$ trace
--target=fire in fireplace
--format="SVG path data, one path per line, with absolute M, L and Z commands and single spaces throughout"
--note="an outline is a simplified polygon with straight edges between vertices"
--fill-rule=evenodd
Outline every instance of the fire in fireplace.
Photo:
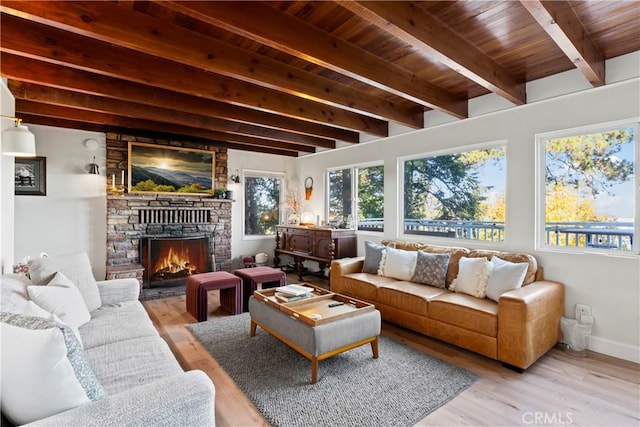
M 184 237 L 160 238 L 150 237 L 141 239 L 141 258 L 144 269 L 143 278 L 143 286 L 150 287 L 160 285 L 177 285 L 184 284 L 189 275 L 210 271 L 209 236 L 202 237 Z

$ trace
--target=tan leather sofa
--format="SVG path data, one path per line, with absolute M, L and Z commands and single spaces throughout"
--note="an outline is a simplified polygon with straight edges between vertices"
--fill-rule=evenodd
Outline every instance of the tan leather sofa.
M 512 262 L 527 262 L 529 265 L 522 288 L 503 293 L 497 302 L 427 285 L 361 272 L 364 258 L 347 258 L 333 261 L 330 274 L 330 286 L 332 291 L 373 303 L 381 313 L 384 320 L 450 343 L 500 361 L 505 365 L 520 372 L 527 368 L 556 344 L 561 338 L 560 321 L 564 311 L 564 288 L 561 283 L 543 280 L 542 272 L 533 256 L 525 254 L 429 245 L 419 243 L 398 241 L 383 241 L 383 245 L 393 242 L 398 249 L 451 254 L 446 276 L 447 289 L 458 273 L 458 262 L 461 257 L 490 257 L 497 255 L 504 260 Z

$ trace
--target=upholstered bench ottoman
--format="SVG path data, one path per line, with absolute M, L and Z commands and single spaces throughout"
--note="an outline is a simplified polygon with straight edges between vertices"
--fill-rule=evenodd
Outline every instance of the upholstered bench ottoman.
M 222 271 L 190 275 L 187 279 L 186 286 L 186 307 L 188 312 L 195 317 L 198 322 L 207 320 L 208 302 L 208 291 L 213 290 L 220 290 L 220 299 L 221 307 L 233 314 L 238 314 L 242 313 L 242 282 L 240 278 L 230 273 Z
M 248 311 L 248 304 L 249 298 L 258 287 L 259 284 L 262 284 L 262 288 L 268 288 L 286 285 L 286 276 L 283 271 L 269 267 L 254 267 L 235 270 L 234 274 L 242 279 L 243 285 L 243 311 Z
M 318 374 L 318 362 L 348 350 L 367 344 L 371 345 L 373 358 L 378 358 L 378 339 L 381 329 L 381 316 L 378 310 L 370 310 L 347 317 L 338 317 L 332 321 L 312 326 L 252 296 L 249 300 L 249 309 L 251 321 L 250 330 L 250 336 L 255 336 L 257 325 L 311 361 L 311 384 L 316 383 Z

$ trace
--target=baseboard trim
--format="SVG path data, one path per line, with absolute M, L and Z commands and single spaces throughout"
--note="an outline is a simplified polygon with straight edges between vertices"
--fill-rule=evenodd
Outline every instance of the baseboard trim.
M 591 351 L 640 364 L 640 347 L 622 343 L 599 337 L 593 336 L 588 337 L 588 349 Z

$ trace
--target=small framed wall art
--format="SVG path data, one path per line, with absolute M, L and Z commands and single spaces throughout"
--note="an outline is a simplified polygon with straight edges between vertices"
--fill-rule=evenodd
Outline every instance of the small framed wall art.
M 15 195 L 25 195 L 46 196 L 46 157 L 37 156 L 35 157 L 15 157 L 15 171 L 14 175 Z

